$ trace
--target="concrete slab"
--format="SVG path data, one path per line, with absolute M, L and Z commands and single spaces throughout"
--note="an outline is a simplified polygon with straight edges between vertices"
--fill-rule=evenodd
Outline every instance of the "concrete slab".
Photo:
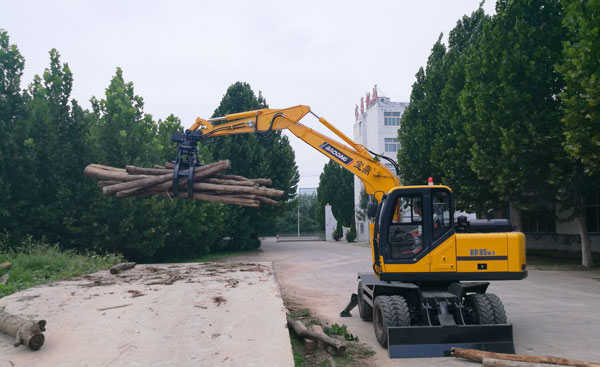
M 46 343 L 39 351 L 33 352 L 24 347 L 14 348 L 12 338 L 0 334 L 0 367 L 47 366 L 145 366 L 294 366 L 286 323 L 285 310 L 270 262 L 250 263 L 212 263 L 165 265 L 143 265 L 114 276 L 105 271 L 74 279 L 34 288 L 0 299 L 0 307 L 6 307 L 6 311 L 21 316 L 47 320 Z M 101 310 L 117 306 L 124 307 Z

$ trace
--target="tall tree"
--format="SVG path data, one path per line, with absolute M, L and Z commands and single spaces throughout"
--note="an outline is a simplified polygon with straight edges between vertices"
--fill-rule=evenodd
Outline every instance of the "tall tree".
M 401 171 L 401 177 L 404 184 L 426 183 L 429 176 L 439 180 L 442 175 L 439 163 L 441 157 L 434 157 L 431 144 L 434 139 L 440 111 L 439 106 L 442 89 L 445 83 L 446 75 L 446 68 L 444 64 L 444 58 L 446 50 L 441 40 L 442 34 L 434 45 L 430 54 L 425 71 L 421 68 L 417 74 L 417 80 L 413 86 L 409 105 L 402 117 L 399 133 L 400 148 L 398 152 L 398 160 Z
M 474 45 L 480 34 L 483 25 L 490 20 L 481 7 L 469 16 L 464 16 L 450 32 L 447 52 L 444 56 L 445 74 L 446 80 L 442 88 L 434 131 L 431 160 L 437 161 L 442 172 L 441 182 L 449 186 L 453 189 L 455 201 L 457 209 L 482 214 L 489 209 L 504 206 L 499 201 L 498 196 L 492 189 L 489 181 L 480 179 L 471 168 L 468 163 L 471 158 L 471 145 L 468 141 L 465 126 L 466 120 L 461 111 L 459 101 L 459 96 L 465 84 L 465 65 L 471 54 L 478 52 Z
M 20 152 L 17 135 L 19 127 L 18 125 L 24 114 L 25 106 L 20 86 L 25 62 L 16 45 L 10 43 L 10 39 L 7 32 L 0 29 L 0 128 L 2 136 L 0 140 L 0 231 L 6 231 L 19 226 L 14 215 L 19 211 L 13 210 L 14 202 L 12 195 L 12 190 L 18 190 L 18 184 L 15 188 L 12 184 L 14 178 L 13 174 L 20 157 Z
M 594 265 L 587 225 L 587 221 L 596 216 L 589 212 L 587 219 L 585 210 L 586 198 L 590 199 L 600 191 L 600 135 L 600 115 L 598 108 L 600 101 L 600 58 L 600 45 L 598 41 L 600 34 L 600 1 L 589 1 L 570 0 L 562 2 L 564 9 L 563 25 L 566 31 L 566 38 L 563 44 L 563 59 L 555 66 L 564 78 L 566 86 L 561 94 L 563 105 L 563 116 L 565 141 L 563 145 L 569 156 L 558 155 L 556 164 L 558 195 L 558 201 L 566 219 L 575 219 L 581 239 L 582 264 L 589 267 Z
M 566 141 L 565 148 L 567 152 L 582 163 L 588 175 L 600 175 L 600 41 L 600 1 L 594 0 L 564 0 L 565 12 L 563 23 L 567 31 L 567 37 L 563 44 L 563 60 L 557 67 L 565 80 L 566 87 L 561 95 L 564 106 L 564 118 Z
M 315 215 L 322 229 L 325 225 L 324 208 L 327 204 L 331 205 L 332 212 L 337 221 L 348 227 L 353 222 L 354 212 L 354 175 L 345 169 L 333 160 L 329 160 L 320 176 L 319 183 L 317 190 L 317 203 Z
M 560 60 L 562 35 L 561 22 L 561 7 L 558 0 L 540 2 L 533 0 L 512 1 L 502 0 L 497 2 L 496 9 L 497 13 L 491 22 L 486 23 L 476 45 L 478 52 L 471 55 L 466 65 L 466 83 L 460 97 L 467 135 L 472 146 L 470 165 L 480 179 L 489 181 L 501 200 L 510 201 L 515 211 L 512 220 L 521 230 L 520 210 L 533 208 L 542 203 L 554 200 L 555 189 L 550 182 L 551 165 L 560 147 L 561 133 L 558 96 L 563 85 L 562 79 L 552 66 Z
M 274 187 L 284 191 L 284 195 L 281 199 L 282 205 L 275 207 L 249 208 L 228 206 L 224 208 L 227 226 L 225 235 L 232 238 L 230 244 L 236 248 L 254 248 L 259 246 L 258 234 L 270 232 L 271 223 L 289 207 L 294 205 L 291 201 L 295 197 L 299 176 L 295 160 L 295 156 L 287 137 L 276 130 L 268 141 L 259 139 L 256 135 L 244 134 L 211 139 L 207 142 L 215 159 L 230 159 L 232 164 L 231 173 L 248 177 L 268 177 L 272 179 Z M 266 101 L 259 92 L 257 97 L 248 83 L 237 82 L 229 87 L 222 99 L 220 105 L 214 112 L 213 117 L 250 110 L 254 110 L 268 107 Z
M 160 161 L 161 157 L 157 135 L 157 126 L 150 115 L 143 112 L 143 98 L 135 94 L 133 83 L 124 81 L 122 70 L 118 68 L 105 92 L 105 98 L 101 99 L 92 98 L 93 118 L 90 137 L 95 149 L 93 161 L 111 166 L 122 167 L 129 164 L 147 166 Z M 159 214 L 163 198 L 136 198 L 118 199 L 97 194 L 93 204 L 94 210 L 89 219 L 92 242 L 97 244 L 102 243 L 105 250 L 123 253 L 126 257 L 139 260 L 149 260 L 157 251 L 165 245 L 165 235 L 168 231 L 163 216 Z

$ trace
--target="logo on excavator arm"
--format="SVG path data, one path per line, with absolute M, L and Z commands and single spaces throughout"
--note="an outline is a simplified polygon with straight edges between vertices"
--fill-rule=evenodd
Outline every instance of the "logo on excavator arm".
M 331 155 L 339 160 L 343 163 L 347 165 L 353 162 L 353 159 L 350 157 L 341 152 L 327 142 L 323 142 L 319 147 L 320 148 L 327 152 Z

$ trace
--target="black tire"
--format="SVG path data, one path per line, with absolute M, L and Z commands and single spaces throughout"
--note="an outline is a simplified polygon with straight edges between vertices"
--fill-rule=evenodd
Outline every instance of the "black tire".
M 395 296 L 380 296 L 375 299 L 373 314 L 373 322 L 375 334 L 378 341 L 382 347 L 388 348 L 387 331 L 388 327 L 399 326 L 410 326 L 410 312 L 406 300 L 401 296 L 397 295 Z
M 488 299 L 485 294 L 470 294 L 465 297 L 465 302 L 470 311 L 468 319 L 469 319 L 467 323 L 474 324 L 479 324 L 484 325 L 494 324 L 494 314 L 492 308 Z
M 359 281 L 358 285 L 357 296 L 357 303 L 359 311 L 360 318 L 365 321 L 371 321 L 373 318 L 373 310 L 372 306 L 367 303 L 364 299 L 363 295 L 362 282 Z
M 494 324 L 507 324 L 507 318 L 505 310 L 502 302 L 499 297 L 494 294 L 486 293 L 485 295 L 491 307 L 494 318 Z

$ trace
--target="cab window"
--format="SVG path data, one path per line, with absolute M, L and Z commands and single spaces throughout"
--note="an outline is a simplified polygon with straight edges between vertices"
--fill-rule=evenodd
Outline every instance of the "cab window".
M 390 258 L 394 260 L 410 259 L 416 256 L 423 250 L 423 198 L 419 195 L 401 196 L 397 198 L 394 204 L 393 218 L 389 223 L 387 230 L 387 238 Z
M 452 219 L 450 213 L 450 194 L 446 191 L 436 191 L 438 190 L 432 192 L 432 212 L 433 216 L 432 225 L 433 226 L 432 231 L 433 236 L 432 239 L 434 241 L 440 238 L 450 230 L 452 225 Z

